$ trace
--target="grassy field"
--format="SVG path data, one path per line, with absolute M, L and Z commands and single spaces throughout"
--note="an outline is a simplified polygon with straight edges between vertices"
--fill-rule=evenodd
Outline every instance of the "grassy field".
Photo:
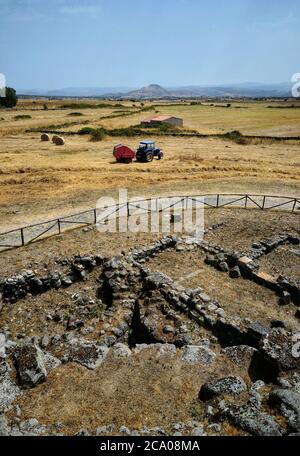
M 129 127 L 158 112 L 184 117 L 184 128 L 193 129 L 205 134 L 224 133 L 237 129 L 245 134 L 279 136 L 300 136 L 300 108 L 290 108 L 292 102 L 234 102 L 227 108 L 208 104 L 192 105 L 186 102 L 179 104 L 146 103 L 120 102 L 103 102 L 99 100 L 20 100 L 17 108 L 0 112 L 0 231 L 74 212 L 94 206 L 98 198 L 105 194 L 116 194 L 118 188 L 127 188 L 130 194 L 143 196 L 196 192 L 244 192 L 277 194 L 298 196 L 300 186 L 299 163 L 300 141 L 285 141 L 263 140 L 244 145 L 227 140 L 210 137 L 204 138 L 193 137 L 153 136 L 165 154 L 164 160 L 150 163 L 117 164 L 112 155 L 113 146 L 122 142 L 135 149 L 141 137 L 114 137 L 107 135 L 102 142 L 91 142 L 89 136 L 65 135 L 66 144 L 61 147 L 40 141 L 40 133 L 31 129 L 45 129 L 77 132 L 83 126 L 112 128 Z

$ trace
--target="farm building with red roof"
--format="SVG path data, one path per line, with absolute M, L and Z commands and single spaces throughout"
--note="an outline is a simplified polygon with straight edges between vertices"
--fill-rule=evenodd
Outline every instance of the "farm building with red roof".
M 143 120 L 142 123 L 143 124 L 159 124 L 163 123 L 168 124 L 175 126 L 179 126 L 179 127 L 183 126 L 183 119 L 176 117 L 168 115 L 160 115 L 147 119 Z

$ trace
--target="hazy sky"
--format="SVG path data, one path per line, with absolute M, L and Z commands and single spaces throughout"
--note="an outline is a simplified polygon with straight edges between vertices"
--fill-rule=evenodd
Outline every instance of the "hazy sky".
M 300 0 L 103 0 L 0 0 L 0 72 L 6 75 L 8 85 L 18 88 L 37 88 L 50 89 L 74 86 L 87 87 L 138 86 L 157 83 L 167 86 L 256 81 L 261 82 L 277 82 L 290 81 L 292 74 L 300 71 Z

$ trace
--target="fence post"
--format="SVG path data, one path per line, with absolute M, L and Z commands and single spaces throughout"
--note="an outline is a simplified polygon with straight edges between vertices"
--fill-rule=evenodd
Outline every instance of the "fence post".
M 130 215 L 129 203 L 127 200 L 127 217 L 131 216 Z
M 23 247 L 25 245 L 24 234 L 24 230 L 22 227 L 20 230 L 21 238 L 21 242 Z
M 97 222 L 97 212 L 96 208 L 93 210 L 94 214 L 94 224 L 98 223 Z
M 244 207 L 246 210 L 247 206 L 248 195 L 245 195 L 245 203 Z
M 58 231 L 60 235 L 61 233 L 61 224 L 60 219 L 57 219 L 58 227 Z
M 263 199 L 262 210 L 264 210 L 265 204 L 265 202 L 266 196 L 263 196 Z
M 296 204 L 296 200 L 297 201 L 295 197 L 293 205 L 292 212 L 294 212 Z
M 216 206 L 218 209 L 219 205 L 219 194 L 217 194 L 217 201 Z

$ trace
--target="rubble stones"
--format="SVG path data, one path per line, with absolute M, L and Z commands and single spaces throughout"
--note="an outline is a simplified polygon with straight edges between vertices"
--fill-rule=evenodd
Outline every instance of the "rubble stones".
M 285 305 L 286 305 L 290 304 L 291 300 L 291 294 L 289 292 L 285 291 L 283 291 L 280 297 L 280 304 Z
M 9 433 L 9 429 L 8 422 L 5 416 L 4 415 L 0 415 L 0 436 L 7 436 Z
M 239 266 L 235 265 L 237 266 L 234 266 L 231 270 L 230 268 L 229 275 L 232 278 L 237 278 L 241 277 L 241 274 Z
M 85 277 L 86 272 L 91 270 L 102 262 L 102 258 L 99 256 L 90 257 L 84 256 L 83 257 L 77 256 L 70 260 L 70 274 L 62 275 L 59 271 L 49 272 L 45 277 L 39 277 L 31 270 L 24 271 L 23 273 L 7 278 L 0 282 L 0 292 L 4 301 L 11 302 L 15 302 L 29 294 L 37 294 L 45 292 L 52 288 L 57 289 L 62 286 L 67 287 L 71 285 L 74 281 L 81 280 Z
M 22 393 L 19 387 L 13 380 L 10 373 L 8 366 L 3 363 L 0 374 L 0 414 L 7 410 L 18 396 L 22 394 Z
M 226 261 L 221 261 L 219 264 L 219 269 L 223 272 L 227 272 L 229 271 L 229 267 Z
M 114 426 L 112 423 L 111 425 L 103 426 L 98 427 L 96 430 L 96 436 L 97 436 L 105 435 L 110 433 L 114 430 Z
M 61 365 L 61 361 L 57 358 L 52 355 L 52 354 L 48 352 L 44 352 L 43 355 L 43 359 L 46 370 L 49 371 Z
M 203 292 L 199 294 L 199 297 L 203 303 L 207 303 L 211 301 L 210 295 L 209 297 L 205 292 L 204 294 Z
M 178 348 L 189 345 L 192 343 L 192 339 L 190 335 L 186 334 L 179 334 L 175 337 L 174 342 L 174 343 Z
M 80 319 L 78 319 L 74 316 L 70 316 L 67 323 L 67 330 L 71 330 L 79 328 L 84 326 L 84 321 Z
M 174 328 L 170 325 L 166 325 L 163 327 L 163 331 L 165 334 L 174 333 Z
M 192 436 L 204 436 L 207 434 L 204 431 L 202 424 L 201 426 L 196 427 L 193 429 L 192 430 L 190 434 Z
M 156 289 L 160 288 L 164 285 L 169 285 L 173 282 L 172 281 L 168 276 L 159 272 L 154 272 L 149 274 L 146 278 L 145 282 L 149 289 Z

